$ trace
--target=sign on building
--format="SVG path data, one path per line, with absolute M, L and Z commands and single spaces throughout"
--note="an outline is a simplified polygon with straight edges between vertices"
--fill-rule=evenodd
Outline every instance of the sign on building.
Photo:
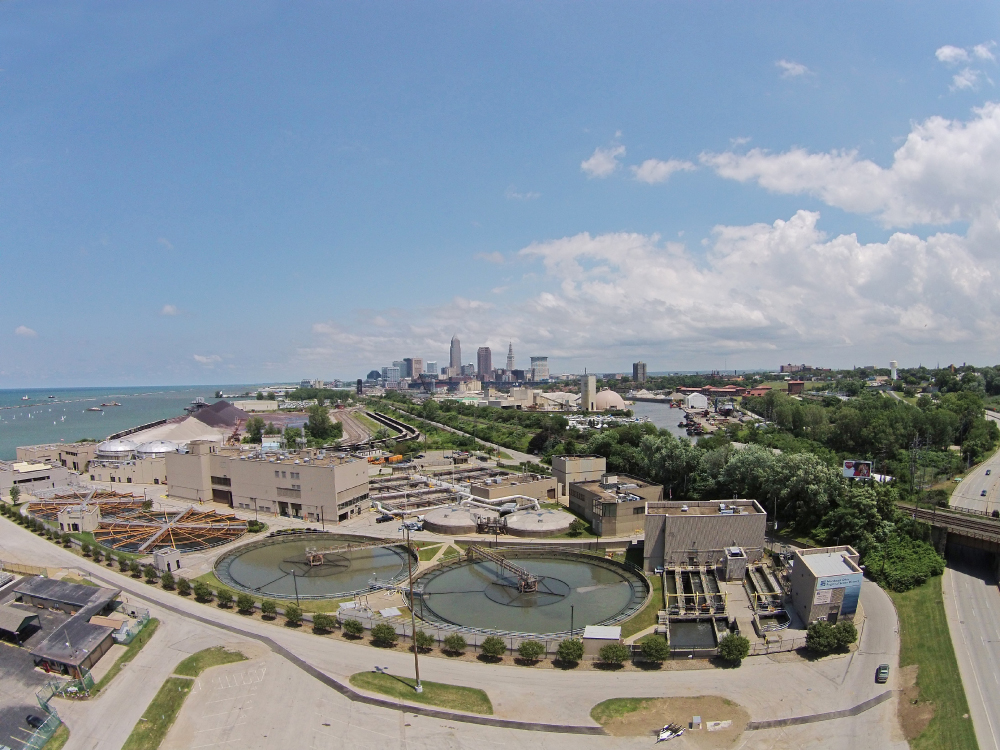
M 867 461 L 845 460 L 843 463 L 843 475 L 845 478 L 868 479 L 872 477 L 872 461 Z

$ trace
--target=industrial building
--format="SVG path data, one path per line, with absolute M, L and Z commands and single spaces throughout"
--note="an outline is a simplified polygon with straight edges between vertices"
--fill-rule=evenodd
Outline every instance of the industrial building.
M 789 576 L 793 607 L 803 622 L 810 624 L 819 620 L 826 620 L 834 624 L 840 619 L 852 620 L 857 610 L 863 576 L 863 572 L 859 566 L 859 555 L 851 546 L 844 545 L 834 547 L 793 550 L 792 568 Z
M 8 497 L 12 487 L 17 487 L 24 494 L 33 494 L 36 490 L 49 489 L 59 486 L 66 486 L 69 482 L 70 472 L 61 465 L 37 462 L 17 461 L 15 462 L 0 462 L 0 493 L 4 497 Z
M 559 498 L 568 497 L 570 483 L 599 481 L 607 471 L 607 458 L 597 455 L 556 455 L 552 457 L 553 474 L 557 483 L 557 494 Z
M 633 381 L 640 384 L 646 381 L 647 377 L 647 368 L 646 363 L 640 361 L 640 362 L 633 363 L 632 376 Z
M 572 483 L 569 487 L 569 508 L 587 520 L 598 535 L 605 536 L 624 536 L 643 531 L 646 504 L 662 500 L 663 488 L 626 475 L 604 474 L 600 480 Z
M 766 514 L 756 500 L 742 499 L 719 501 L 663 501 L 659 499 L 646 505 L 643 520 L 645 533 L 644 548 L 644 568 L 647 572 L 680 566 L 725 566 L 728 562 L 727 548 L 741 548 L 746 559 L 742 564 L 754 563 L 763 556 L 766 524 Z
M 547 382 L 549 378 L 548 356 L 530 356 L 531 370 L 531 380 L 535 382 Z
M 555 478 L 536 474 L 506 474 L 487 478 L 472 482 L 469 487 L 470 494 L 477 498 L 493 501 L 508 497 L 520 496 L 533 498 L 539 500 L 556 500 L 557 483 Z
M 37 463 L 43 463 L 61 466 L 76 472 L 85 472 L 90 461 L 94 458 L 97 448 L 97 443 L 93 442 L 64 443 L 25 446 L 16 448 L 16 457 L 18 462 Z
M 596 402 L 596 376 L 586 374 L 580 377 L 580 405 L 579 407 L 581 411 L 597 411 Z
M 363 460 L 311 449 L 281 453 L 248 452 L 240 447 L 221 447 L 210 441 L 194 441 L 188 445 L 188 452 L 167 454 L 166 461 L 169 495 L 174 498 L 200 502 L 208 501 L 223 502 L 231 507 L 326 523 L 338 523 L 358 514 L 369 495 L 368 462 Z

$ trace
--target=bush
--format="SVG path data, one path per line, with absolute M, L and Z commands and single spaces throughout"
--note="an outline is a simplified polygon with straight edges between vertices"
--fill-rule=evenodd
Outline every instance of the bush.
M 318 613 L 313 616 L 313 629 L 317 631 L 322 631 L 327 632 L 331 631 L 335 628 L 336 622 L 335 618 L 328 614 Z
M 223 588 L 219 588 L 217 591 L 217 595 L 218 605 L 222 608 L 227 608 L 231 607 L 234 597 L 230 590 Z
M 942 574 L 945 566 L 944 560 L 928 542 L 914 540 L 902 534 L 896 534 L 883 544 L 874 547 L 865 554 L 864 559 L 867 574 L 882 587 L 897 592 L 904 592 L 923 584 L 930 578 Z
M 745 637 L 730 633 L 723 637 L 719 643 L 719 656 L 724 660 L 737 666 L 749 655 L 750 649 L 750 641 Z
M 263 616 L 272 619 L 276 616 L 277 610 L 276 603 L 272 600 L 266 600 L 266 599 L 261 602 L 261 611 Z
M 858 633 L 854 623 L 848 621 L 841 621 L 836 624 L 834 628 L 837 639 L 839 644 L 842 649 L 846 649 L 850 645 L 857 641 Z
M 569 531 L 570 535 L 575 536 L 579 536 L 586 528 L 586 524 L 582 520 L 578 519 L 574 519 L 569 526 Z
M 362 623 L 355 619 L 347 619 L 342 623 L 342 627 L 345 634 L 353 638 L 361 637 L 364 631 Z
M 480 645 L 480 650 L 483 656 L 493 659 L 498 659 L 503 657 L 507 650 L 507 646 L 503 639 L 497 636 L 489 636 L 484 639 Z
M 123 555 L 118 558 L 119 569 L 123 573 L 129 572 L 131 564 L 129 560 Z
M 413 639 L 414 644 L 418 650 L 423 651 L 429 650 L 433 647 L 435 642 L 434 638 L 421 629 L 415 632 Z
M 393 627 L 387 623 L 378 623 L 371 628 L 371 635 L 373 643 L 380 646 L 392 646 L 398 641 L 398 635 Z
M 463 653 L 467 647 L 467 643 L 463 636 L 457 633 L 453 633 L 443 638 L 443 650 L 447 652 L 456 654 Z
M 246 593 L 240 593 L 237 597 L 236 602 L 238 611 L 245 614 L 252 613 L 255 607 L 255 601 L 253 597 Z
M 191 591 L 191 584 L 187 579 L 182 577 L 178 577 L 176 584 L 177 589 L 178 593 L 184 596 L 190 595 Z
M 72 539 L 68 533 L 64 533 L 61 537 L 62 544 L 65 548 L 69 548 L 72 543 Z
M 89 557 L 91 554 L 91 546 L 88 542 L 83 542 L 81 546 L 81 554 L 85 557 Z
M 132 578 L 139 579 L 142 575 L 142 568 L 141 564 L 137 561 L 133 560 L 130 564 L 129 568 Z
M 94 547 L 92 551 L 92 556 L 94 561 L 98 563 L 102 562 L 103 558 L 102 552 L 98 547 Z
M 247 528 L 249 533 L 259 533 L 263 531 L 267 528 L 266 524 L 254 520 L 250 520 L 252 521 L 248 521 Z
M 537 661 L 544 653 L 545 649 L 544 645 L 536 641 L 522 641 L 518 647 L 518 654 L 521 659 L 531 662 Z
M 196 600 L 203 603 L 211 602 L 214 598 L 214 594 L 211 588 L 206 583 L 199 581 L 194 584 L 193 589 Z
M 669 657 L 669 646 L 667 642 L 663 637 L 655 636 L 644 641 L 641 646 L 642 655 L 645 660 L 651 662 L 661 663 Z
M 828 654 L 840 648 L 840 642 L 834 626 L 825 620 L 821 620 L 814 623 L 808 627 L 806 638 L 806 648 L 816 654 L 823 655 Z
M 572 638 L 561 641 L 557 649 L 557 657 L 561 662 L 570 663 L 575 663 L 580 661 L 583 657 L 584 650 L 582 640 Z
M 174 590 L 176 586 L 175 579 L 171 572 L 167 571 L 160 576 L 160 582 L 163 589 L 168 590 Z
M 297 625 L 301 623 L 302 619 L 302 610 L 298 605 L 290 603 L 284 607 L 284 614 L 287 625 Z
M 147 583 L 151 584 L 159 579 L 159 574 L 155 568 L 151 565 L 146 565 L 143 569 L 143 574 L 145 578 Z
M 599 659 L 602 663 L 610 665 L 621 665 L 628 661 L 631 655 L 631 651 L 628 646 L 621 643 L 609 643 L 599 649 Z

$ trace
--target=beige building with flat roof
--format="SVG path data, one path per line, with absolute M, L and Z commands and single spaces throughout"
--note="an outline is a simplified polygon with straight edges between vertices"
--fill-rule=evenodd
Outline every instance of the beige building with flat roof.
M 90 461 L 94 459 L 97 450 L 98 442 L 80 442 L 76 443 L 61 443 L 16 447 L 16 457 L 19 462 L 38 463 L 45 463 L 58 465 L 77 472 L 85 472 Z
M 238 447 L 221 447 L 209 441 L 194 441 L 188 445 L 189 453 L 167 454 L 166 463 L 169 495 L 174 498 L 199 502 L 209 501 L 222 502 L 235 509 L 252 510 L 317 522 L 338 523 L 358 514 L 369 496 L 368 464 L 365 460 L 332 456 L 321 451 L 307 450 L 278 454 L 251 453 Z
M 5 502 L 9 499 L 11 487 L 17 486 L 21 494 L 32 494 L 37 490 L 53 488 L 68 485 L 70 473 L 67 469 L 57 464 L 37 462 L 16 461 L 18 462 L 0 462 L 0 494 Z
M 758 561 L 763 555 L 767 515 L 757 501 L 750 499 L 735 499 L 722 501 L 668 501 L 652 502 L 647 505 L 644 517 L 644 569 L 649 572 L 662 567 L 718 565 L 726 558 L 726 548 L 741 547 L 750 563 Z
M 502 476 L 488 478 L 471 484 L 469 492 L 475 497 L 488 500 L 494 500 L 521 495 L 542 501 L 556 498 L 556 480 L 552 477 L 535 474 L 511 474 Z
M 835 624 L 840 619 L 853 620 L 857 610 L 864 573 L 859 566 L 859 555 L 851 546 L 842 545 L 835 547 L 800 549 L 793 550 L 793 563 L 790 577 L 793 608 L 806 625 L 822 619 Z
M 596 455 L 554 455 L 552 459 L 553 474 L 556 480 L 559 497 L 568 497 L 570 483 L 597 481 L 607 472 L 607 461 L 605 457 Z
M 596 481 L 576 482 L 569 484 L 569 508 L 588 521 L 596 533 L 602 536 L 624 536 L 643 531 L 646 504 L 662 500 L 662 486 L 647 483 L 635 478 L 624 475 L 606 474 Z

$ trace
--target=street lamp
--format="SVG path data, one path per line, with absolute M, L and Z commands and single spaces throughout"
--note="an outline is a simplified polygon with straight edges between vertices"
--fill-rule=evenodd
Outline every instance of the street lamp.
M 415 692 L 419 694 L 423 691 L 419 673 L 418 650 L 415 635 L 416 631 L 415 624 L 413 583 L 412 572 L 412 551 L 410 545 L 410 531 L 409 527 L 404 525 L 406 536 L 408 570 L 409 584 L 409 600 L 411 619 L 411 638 L 413 649 L 416 681 Z

